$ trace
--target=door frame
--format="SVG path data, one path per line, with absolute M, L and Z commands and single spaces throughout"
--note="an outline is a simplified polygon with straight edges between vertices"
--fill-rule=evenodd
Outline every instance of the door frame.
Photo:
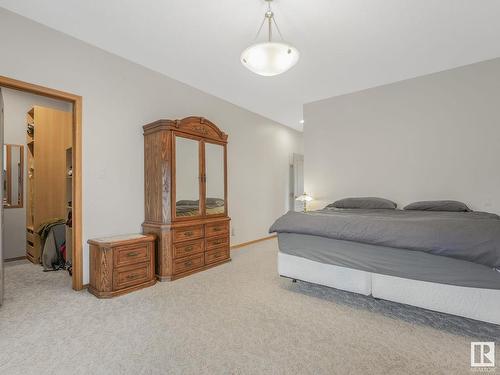
M 9 78 L 4 76 L 0 76 L 0 87 L 3 87 L 29 93 L 47 97 L 71 103 L 73 108 L 72 135 L 72 146 L 73 150 L 72 161 L 73 174 L 72 175 L 73 184 L 72 189 L 72 228 L 73 226 L 72 237 L 73 250 L 72 259 L 72 288 L 75 290 L 83 290 L 83 258 L 82 235 L 82 134 L 82 97 L 77 95 Z

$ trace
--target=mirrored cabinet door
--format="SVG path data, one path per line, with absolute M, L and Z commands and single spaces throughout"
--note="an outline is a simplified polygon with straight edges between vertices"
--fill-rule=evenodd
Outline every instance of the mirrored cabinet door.
M 225 184 L 225 147 L 222 145 L 206 142 L 205 146 L 205 207 L 206 215 L 215 215 L 224 214 L 226 209 Z
M 175 213 L 176 217 L 180 218 L 197 216 L 201 215 L 200 198 L 200 182 L 199 178 L 200 174 L 199 149 L 200 142 L 196 140 L 177 136 L 175 138 L 175 201 L 176 199 Z

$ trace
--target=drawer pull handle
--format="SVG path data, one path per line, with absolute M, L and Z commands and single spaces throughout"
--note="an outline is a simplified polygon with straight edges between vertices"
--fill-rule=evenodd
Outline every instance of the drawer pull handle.
M 216 241 L 215 241 L 212 243 L 216 245 L 224 243 L 226 241 L 224 240 L 218 240 Z
M 184 232 L 185 236 L 192 236 L 194 234 L 193 231 L 186 231 L 188 232 Z
M 186 262 L 183 264 L 187 267 L 191 266 L 193 263 L 191 260 Z
M 218 232 L 223 230 L 223 228 L 219 227 L 214 227 L 213 230 L 214 232 Z
M 185 251 L 192 251 L 193 250 L 193 246 L 187 246 L 186 248 L 185 246 Z
M 215 254 L 215 258 L 217 258 L 221 256 L 223 254 L 219 252 Z
M 129 275 L 128 274 L 127 279 L 132 280 L 137 278 L 141 275 L 135 274 L 131 274 L 133 275 Z
M 134 257 L 140 254 L 136 253 L 138 252 L 131 252 L 127 253 L 127 256 L 130 257 Z

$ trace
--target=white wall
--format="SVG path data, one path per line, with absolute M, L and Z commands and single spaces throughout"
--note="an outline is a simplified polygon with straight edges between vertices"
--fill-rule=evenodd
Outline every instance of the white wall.
M 464 202 L 474 209 L 500 213 L 500 58 L 480 63 L 308 104 L 304 107 L 306 123 L 304 133 L 306 190 L 317 199 L 316 208 L 345 196 L 381 196 L 394 200 L 402 206 L 412 201 L 432 199 L 456 199 Z
M 65 111 L 72 111 L 71 104 L 27 93 L 9 89 L 2 88 L 4 103 L 4 144 L 11 144 L 24 145 L 24 198 L 23 208 L 10 208 L 4 209 L 4 224 L 3 228 L 4 240 L 4 259 L 26 256 L 26 195 L 27 173 L 26 116 L 26 112 L 35 105 L 47 107 Z
M 140 231 L 144 217 L 143 166 L 143 146 L 142 125 L 161 118 L 181 118 L 191 115 L 203 116 L 220 126 L 229 136 L 228 156 L 229 182 L 229 211 L 236 234 L 232 239 L 233 245 L 265 236 L 274 219 L 287 210 L 289 155 L 294 152 L 302 153 L 301 134 L 267 119 L 171 79 L 93 47 L 0 8 L 0 43 L 2 54 L 0 61 L 0 74 L 17 79 L 83 95 L 83 199 L 84 283 L 88 282 L 88 252 L 87 239 L 106 235 Z M 171 58 L 183 58 L 174 54 Z

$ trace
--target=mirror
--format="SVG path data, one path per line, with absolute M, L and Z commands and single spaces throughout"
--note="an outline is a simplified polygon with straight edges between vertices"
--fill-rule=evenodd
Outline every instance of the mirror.
M 199 141 L 191 139 L 175 136 L 175 174 L 176 178 L 175 185 L 176 213 L 176 217 L 181 217 L 196 216 L 200 215 L 200 185 L 199 178 L 200 174 L 199 159 Z
M 224 154 L 224 146 L 211 143 L 205 143 L 205 158 L 206 180 L 206 198 L 205 200 L 206 214 L 210 215 L 225 214 L 225 186 L 224 179 L 225 181 Z
M 6 208 L 23 208 L 23 195 L 24 147 L 24 145 L 4 144 L 3 149 L 4 156 L 3 159 L 3 206 Z

